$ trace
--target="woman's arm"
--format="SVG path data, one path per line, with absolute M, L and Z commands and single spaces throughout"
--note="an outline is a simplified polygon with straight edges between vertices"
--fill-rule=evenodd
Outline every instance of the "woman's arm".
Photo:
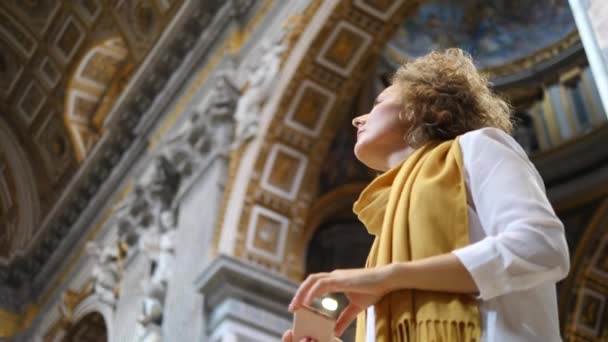
M 342 312 L 336 324 L 336 333 L 339 337 L 343 332 L 357 316 L 361 312 L 369 306 L 374 304 L 387 293 L 397 290 L 406 289 L 420 289 L 445 292 L 472 293 L 477 292 L 477 288 L 469 273 L 457 257 L 449 253 L 415 261 L 398 263 L 372 268 L 338 270 L 328 273 L 319 273 L 310 275 L 299 287 L 289 307 L 289 311 L 295 311 L 303 304 L 310 305 L 314 299 L 335 292 L 344 292 L 349 300 L 349 304 Z
M 397 263 L 387 266 L 389 269 L 387 279 L 389 286 L 388 292 L 401 289 L 415 289 L 433 291 L 476 294 L 478 289 L 471 275 L 458 258 L 452 252 L 440 255 L 414 261 Z
M 553 210 L 547 198 L 543 182 L 538 173 L 519 145 L 507 134 L 496 129 L 483 129 L 461 137 L 462 152 L 469 185 L 470 194 L 474 204 L 480 224 L 487 236 L 483 239 L 465 247 L 453 251 L 471 275 L 479 290 L 480 298 L 484 300 L 516 291 L 526 290 L 542 283 L 554 283 L 565 277 L 569 270 L 569 256 L 563 225 Z
M 463 293 L 476 293 L 478 289 L 469 272 L 455 255 L 448 253 L 414 261 L 397 263 L 369 269 L 356 269 L 338 270 L 328 273 L 312 274 L 301 284 L 292 301 L 291 310 L 295 309 L 302 304 L 308 305 L 316 298 L 332 292 L 347 292 L 370 295 L 379 298 L 390 292 L 405 289 L 415 289 L 433 291 Z

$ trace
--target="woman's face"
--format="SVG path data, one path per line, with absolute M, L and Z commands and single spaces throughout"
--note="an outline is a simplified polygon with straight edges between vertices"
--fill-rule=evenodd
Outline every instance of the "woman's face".
M 354 152 L 358 160 L 374 170 L 385 171 L 389 169 L 405 158 L 410 150 L 403 138 L 405 131 L 404 123 L 400 121 L 399 116 L 402 106 L 396 86 L 390 86 L 385 89 L 378 96 L 370 113 L 359 116 L 353 119 L 352 123 L 357 129 L 357 141 L 354 148 Z

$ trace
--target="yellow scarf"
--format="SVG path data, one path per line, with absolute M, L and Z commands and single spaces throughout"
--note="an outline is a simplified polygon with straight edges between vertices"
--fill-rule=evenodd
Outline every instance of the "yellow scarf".
M 399 165 L 379 176 L 366 187 L 355 204 L 353 210 L 375 239 L 369 254 L 366 267 L 372 267 L 425 258 L 450 252 L 468 244 L 468 224 L 466 191 L 464 182 L 462 160 L 458 139 L 440 143 L 430 143 L 420 148 Z M 375 306 L 375 334 L 377 342 L 425 342 L 480 341 L 480 321 L 478 303 L 470 295 L 413 290 L 400 290 L 386 295 Z M 357 319 L 357 342 L 365 341 L 366 315 L 365 310 Z

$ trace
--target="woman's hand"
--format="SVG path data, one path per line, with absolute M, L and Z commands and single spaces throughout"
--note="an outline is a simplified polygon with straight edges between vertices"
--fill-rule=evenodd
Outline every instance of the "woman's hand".
M 335 330 L 337 336 L 341 336 L 344 331 L 357 316 L 361 312 L 378 301 L 387 293 L 391 291 L 392 287 L 387 281 L 391 270 L 390 266 L 379 267 L 366 269 L 359 269 L 337 270 L 330 273 L 319 273 L 309 275 L 305 281 L 299 287 L 289 307 L 289 311 L 293 312 L 303 305 L 310 305 L 315 298 L 334 292 L 343 292 L 349 300 L 349 304 L 343 311 L 337 321 Z
M 292 330 L 288 330 L 283 334 L 282 338 L 282 342 L 309 342 L 310 340 L 309 338 L 305 338 L 300 341 L 293 341 L 293 332 Z
M 283 334 L 282 338 L 282 342 L 317 342 L 314 340 L 309 338 L 305 338 L 300 341 L 293 341 L 293 332 L 292 330 L 288 330 Z M 341 342 L 343 341 L 336 337 L 333 338 L 332 342 Z

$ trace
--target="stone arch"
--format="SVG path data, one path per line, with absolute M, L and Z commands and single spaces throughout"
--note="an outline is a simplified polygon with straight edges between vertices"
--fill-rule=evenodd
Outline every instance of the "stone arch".
M 262 113 L 259 137 L 235 155 L 227 191 L 226 207 L 220 220 L 215 243 L 218 252 L 236 256 L 283 274 L 295 280 L 300 280 L 303 274 L 301 256 L 296 251 L 303 238 L 304 228 L 315 193 L 315 181 L 336 128 L 352 96 L 398 25 L 418 5 L 416 1 L 354 1 L 313 1 L 314 13 L 307 18 L 308 22 L 285 62 L 274 94 L 266 104 Z M 287 236 L 267 243 L 257 243 L 259 234 L 268 235 Z
M 85 52 L 73 70 L 67 86 L 64 110 L 64 122 L 69 133 L 76 158 L 79 161 L 83 161 L 103 133 L 104 121 L 112 105 L 116 101 L 131 75 L 134 65 L 127 46 L 122 38 L 114 36 L 99 41 Z
M 92 294 L 87 297 L 74 309 L 73 320 L 75 323 L 92 313 L 96 313 L 102 316 L 104 320 L 108 337 L 107 341 L 112 342 L 113 330 L 113 311 L 111 306 L 100 301 L 96 295 Z
M 320 225 L 336 213 L 346 210 L 351 210 L 354 202 L 358 197 L 361 191 L 365 188 L 366 184 L 364 183 L 351 183 L 339 187 L 315 200 L 310 209 L 306 222 L 302 240 L 303 245 L 310 241 L 311 238 Z
M 359 267 L 363 266 L 373 239 L 365 230 L 364 226 L 357 220 L 352 210 L 352 206 L 365 186 L 365 183 L 352 183 L 341 186 L 317 199 L 311 207 L 300 244 L 296 245 L 296 255 L 302 255 L 303 268 L 306 274 L 330 271 L 337 268 Z M 320 260 L 328 257 L 333 260 Z M 312 252 L 320 255 L 311 255 Z
M 576 249 L 572 263 L 570 276 L 563 286 L 561 301 L 562 311 L 565 315 L 563 336 L 569 340 L 587 339 L 596 340 L 605 340 L 608 336 L 608 281 L 608 229 L 608 198 L 596 210 Z
M 24 150 L 10 127 L 3 118 L 0 118 L 0 264 L 5 264 L 15 256 L 24 253 L 35 234 L 40 220 L 40 205 L 38 191 L 35 181 L 33 170 Z
M 107 304 L 100 301 L 96 295 L 92 293 L 92 289 L 88 283 L 81 291 L 67 290 L 63 295 L 63 301 L 59 305 L 58 309 L 60 313 L 59 318 L 45 331 L 43 339 L 46 341 L 61 342 L 81 341 L 77 339 L 79 334 L 84 334 L 88 328 L 98 331 L 102 328 L 104 339 L 86 340 L 92 342 L 102 341 L 105 342 L 111 342 L 114 340 L 113 333 L 113 328 L 114 312 L 112 307 Z
M 63 342 L 74 342 L 78 341 L 87 342 L 108 342 L 108 331 L 106 321 L 101 313 L 94 311 L 88 313 L 75 322 L 73 325 L 68 328 L 66 333 L 61 340 Z

